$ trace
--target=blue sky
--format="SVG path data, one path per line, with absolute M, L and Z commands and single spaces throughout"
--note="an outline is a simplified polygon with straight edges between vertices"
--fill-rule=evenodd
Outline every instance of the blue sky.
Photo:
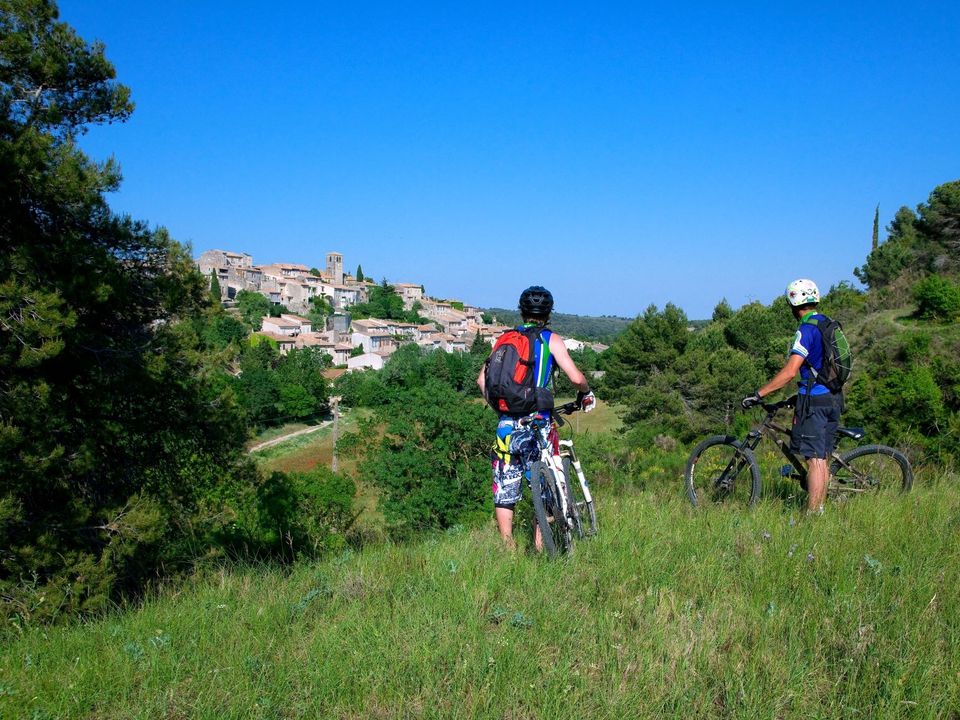
M 736 306 L 754 299 L 769 301 L 793 278 L 807 275 L 826 287 L 850 279 L 869 249 L 873 210 L 879 202 L 884 226 L 901 205 L 916 206 L 938 184 L 960 178 L 960 3 L 763 3 L 603 4 L 158 2 L 69 0 L 60 3 L 61 17 L 88 40 L 102 40 L 121 80 L 132 88 L 137 110 L 127 124 L 93 128 L 82 143 L 94 158 L 117 157 L 125 182 L 111 201 L 115 209 L 166 227 L 198 253 L 212 247 L 250 252 L 258 263 L 285 260 L 320 266 L 327 251 L 343 252 L 345 265 L 381 280 L 424 283 L 429 294 L 491 306 L 513 306 L 524 286 L 543 283 L 554 292 L 560 312 L 634 316 L 648 305 L 675 302 L 694 318 L 706 317 L 722 296 Z

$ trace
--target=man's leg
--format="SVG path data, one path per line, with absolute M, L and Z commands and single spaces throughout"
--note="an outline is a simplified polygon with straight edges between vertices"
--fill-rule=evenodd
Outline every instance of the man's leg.
M 822 512 L 829 480 L 829 469 L 826 459 L 818 458 L 808 458 L 808 466 L 807 479 L 808 501 L 808 511 L 815 512 Z
M 495 507 L 495 518 L 502 538 L 506 546 L 513 550 L 516 546 L 515 541 L 512 535 L 513 519 L 514 512 L 513 509 L 502 507 Z

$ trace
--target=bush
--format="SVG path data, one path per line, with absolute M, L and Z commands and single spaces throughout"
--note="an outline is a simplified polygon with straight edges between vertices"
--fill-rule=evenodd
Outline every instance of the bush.
M 326 551 L 343 549 L 345 536 L 356 518 L 352 505 L 357 488 L 352 479 L 344 475 L 336 474 L 323 466 L 308 472 L 286 474 L 275 471 L 261 487 L 258 493 L 258 539 L 269 554 L 288 555 L 292 558 L 303 556 L 316 556 Z
M 948 321 L 955 319 L 960 313 L 960 286 L 945 277 L 938 275 L 929 275 L 914 286 L 914 298 L 917 304 L 917 316 L 929 320 Z
M 345 435 L 339 446 L 343 451 L 359 457 L 358 469 L 363 480 L 380 490 L 379 505 L 383 512 L 391 535 L 398 538 L 406 538 L 424 530 L 443 530 L 458 524 L 475 524 L 489 517 L 492 507 L 489 452 L 496 419 L 480 402 L 466 402 L 464 395 L 441 382 L 430 378 L 421 387 L 397 390 L 388 404 L 380 408 L 372 420 L 361 424 L 357 432 Z

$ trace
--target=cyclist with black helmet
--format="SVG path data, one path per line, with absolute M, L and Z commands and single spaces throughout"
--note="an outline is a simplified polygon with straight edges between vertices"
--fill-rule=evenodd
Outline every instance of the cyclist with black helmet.
M 552 293 L 542 286 L 531 286 L 522 292 L 519 301 L 519 309 L 523 322 L 518 331 L 540 328 L 534 346 L 534 381 L 537 388 L 547 388 L 554 368 L 559 367 L 578 391 L 577 400 L 584 412 L 593 410 L 596 402 L 587 380 L 571 358 L 562 337 L 547 327 L 554 304 Z M 506 414 L 500 414 L 497 430 L 497 456 L 493 463 L 493 489 L 496 521 L 501 535 L 508 547 L 514 547 L 512 532 L 514 509 L 521 496 L 523 478 L 528 477 L 531 465 L 537 452 L 525 452 L 527 446 L 537 447 L 532 437 L 526 437 L 534 430 L 527 425 L 520 425 L 521 418 Z M 477 381 L 482 393 L 486 396 L 485 373 L 482 368 Z M 539 551 L 542 547 L 540 531 L 537 527 L 534 543 Z
M 842 392 L 835 393 L 816 381 L 823 362 L 822 335 L 818 325 L 828 319 L 818 312 L 820 297 L 819 287 L 811 280 L 802 278 L 793 281 L 787 287 L 785 295 L 795 317 L 800 323 L 786 362 L 781 370 L 767 383 L 740 402 L 745 409 L 760 403 L 763 398 L 789 384 L 799 372 L 800 379 L 791 437 L 791 450 L 807 460 L 808 511 L 822 512 L 829 480 L 828 459 L 834 448 L 843 402 Z

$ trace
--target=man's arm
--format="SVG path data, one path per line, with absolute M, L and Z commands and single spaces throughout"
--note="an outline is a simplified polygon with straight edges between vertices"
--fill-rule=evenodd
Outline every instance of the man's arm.
M 583 373 L 579 370 L 570 356 L 562 338 L 557 333 L 552 333 L 549 344 L 550 351 L 553 356 L 556 363 L 564 372 L 572 384 L 581 392 L 585 393 L 589 392 L 589 384 Z
M 481 368 L 476 382 L 480 389 L 482 397 L 486 397 L 485 390 L 485 366 L 482 366 Z
M 784 387 L 794 379 L 802 366 L 804 359 L 800 354 L 792 353 L 789 357 L 782 369 L 767 383 L 758 390 L 758 395 L 764 397 Z

